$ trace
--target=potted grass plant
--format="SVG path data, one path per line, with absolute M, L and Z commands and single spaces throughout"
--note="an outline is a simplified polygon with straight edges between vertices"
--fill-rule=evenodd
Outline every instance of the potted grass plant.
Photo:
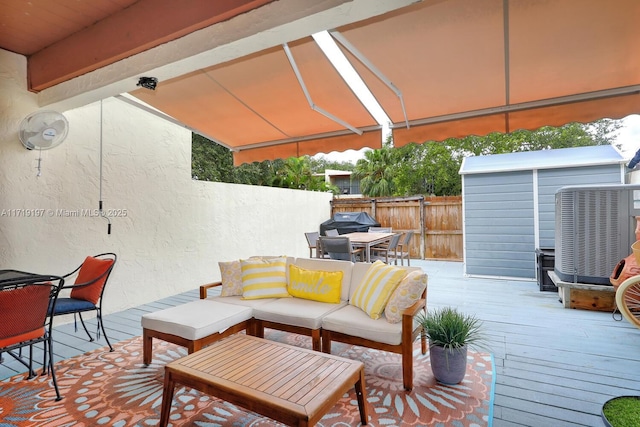
M 638 420 L 640 420 L 640 396 L 618 396 L 607 401 L 603 406 L 601 415 L 606 427 L 626 427 L 638 425 Z
M 461 382 L 466 374 L 467 356 L 467 348 L 484 348 L 486 339 L 482 332 L 482 323 L 473 315 L 465 314 L 452 307 L 446 307 L 433 310 L 425 314 L 418 315 L 417 319 L 429 341 L 429 350 L 431 366 L 435 379 L 444 384 L 456 384 Z

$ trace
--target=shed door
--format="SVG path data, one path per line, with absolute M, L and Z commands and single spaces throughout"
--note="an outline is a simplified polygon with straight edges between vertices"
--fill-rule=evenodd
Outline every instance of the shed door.
M 535 249 L 533 171 L 518 171 L 516 172 L 492 173 L 464 176 L 463 197 L 464 210 L 465 250 L 466 274 L 493 276 L 535 279 Z

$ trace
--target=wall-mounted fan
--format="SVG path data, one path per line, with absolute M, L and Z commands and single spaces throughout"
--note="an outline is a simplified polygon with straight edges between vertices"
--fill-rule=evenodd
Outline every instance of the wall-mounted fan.
M 30 150 L 37 149 L 44 150 L 53 148 L 63 142 L 67 135 L 69 126 L 68 122 L 64 115 L 58 112 L 52 111 L 38 111 L 29 115 L 21 122 L 19 130 L 19 138 L 24 147 Z

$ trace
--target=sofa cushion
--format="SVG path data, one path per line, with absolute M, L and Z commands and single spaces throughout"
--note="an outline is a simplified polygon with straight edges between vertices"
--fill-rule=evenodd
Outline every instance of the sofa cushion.
M 305 269 L 294 264 L 289 266 L 289 279 L 287 288 L 290 295 L 299 298 L 329 303 L 339 303 L 340 300 L 343 271 L 334 271 L 312 270 Z
M 297 298 L 283 298 L 273 300 L 266 304 L 259 305 L 254 308 L 253 313 L 254 318 L 261 320 L 311 329 L 319 329 L 322 324 L 322 320 L 324 316 L 347 305 L 344 301 L 337 304 L 333 304 L 303 299 Z
M 239 260 L 233 260 L 235 261 L 222 262 L 218 262 L 221 274 L 221 296 L 233 296 L 242 295 L 243 291 L 242 285 L 241 264 Z
M 146 314 L 142 316 L 141 323 L 143 328 L 174 335 L 190 340 L 196 340 L 225 330 L 252 317 L 252 308 L 203 299 L 205 300 L 197 300 L 159 311 Z
M 327 330 L 341 333 L 352 336 L 356 336 L 373 341 L 393 345 L 399 345 L 402 341 L 402 323 L 390 323 L 382 318 L 375 320 L 370 317 L 362 310 L 352 305 L 347 305 L 325 316 L 322 322 L 322 328 Z
M 253 308 L 277 299 L 278 298 L 271 298 L 251 299 L 247 300 L 242 298 L 242 296 L 230 296 L 226 297 L 218 296 L 212 296 L 207 298 L 207 300 L 216 301 L 229 304 L 233 304 Z
M 392 292 L 407 273 L 404 269 L 388 265 L 380 261 L 376 261 L 370 266 L 361 282 L 358 285 L 349 303 L 363 310 L 373 319 L 378 319 L 383 311 Z
M 243 288 L 243 299 L 253 299 L 268 298 L 289 297 L 287 289 L 287 276 L 286 271 L 287 259 L 284 257 L 281 258 L 265 259 L 256 259 L 240 260 Z
M 421 297 L 423 292 L 427 286 L 427 274 L 421 271 L 411 271 L 401 281 L 391 295 L 384 310 L 384 315 L 388 322 L 393 323 L 399 323 L 402 319 L 402 312 L 409 307 L 416 303 Z
M 335 271 L 341 271 L 343 274 L 341 286 L 341 293 L 340 298 L 343 302 L 349 300 L 350 294 L 350 287 L 352 280 L 352 270 L 355 264 L 349 261 L 312 258 L 297 258 L 293 263 L 298 266 L 310 270 Z

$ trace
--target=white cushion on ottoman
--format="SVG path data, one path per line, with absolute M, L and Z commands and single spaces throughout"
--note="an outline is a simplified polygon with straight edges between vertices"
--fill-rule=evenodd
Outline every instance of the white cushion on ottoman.
M 143 315 L 141 322 L 143 328 L 174 335 L 190 340 L 197 340 L 216 333 L 222 332 L 228 328 L 251 318 L 253 313 L 251 308 L 204 299 L 194 301 L 163 310 Z

